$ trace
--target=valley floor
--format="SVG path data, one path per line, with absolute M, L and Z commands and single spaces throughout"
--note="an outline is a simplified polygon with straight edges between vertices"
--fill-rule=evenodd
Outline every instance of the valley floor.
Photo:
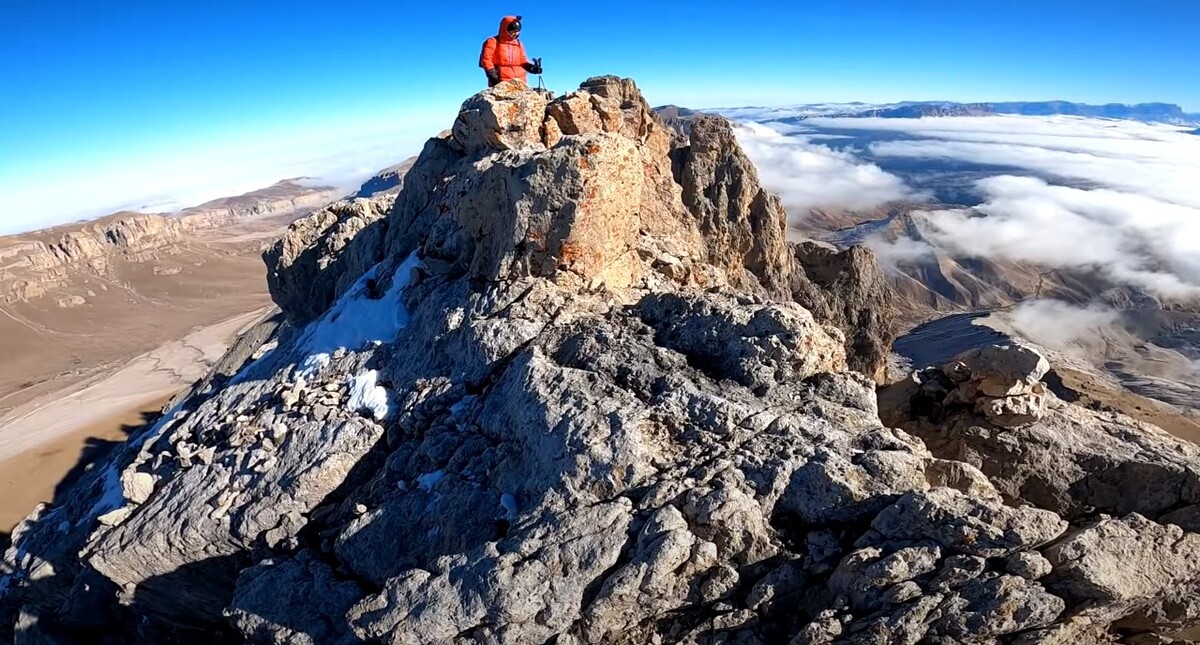
M 42 396 L 18 406 L 0 418 L 0 531 L 8 531 L 40 502 L 50 501 L 57 487 L 78 475 L 84 466 L 102 456 L 131 431 L 157 416 L 162 407 L 177 392 L 204 375 L 241 332 L 261 319 L 271 309 L 267 307 L 237 315 L 212 325 L 197 329 L 182 339 L 169 342 L 117 369 L 101 373 L 84 382 Z

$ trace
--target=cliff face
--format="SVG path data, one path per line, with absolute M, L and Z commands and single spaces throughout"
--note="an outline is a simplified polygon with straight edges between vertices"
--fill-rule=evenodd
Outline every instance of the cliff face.
M 113 278 L 118 264 L 144 264 L 179 254 L 196 235 L 252 219 L 300 214 L 321 207 L 337 197 L 336 191 L 329 188 L 309 188 L 291 181 L 285 181 L 266 189 L 212 202 L 171 215 L 119 213 L 94 221 L 0 239 L 0 295 L 5 303 L 26 302 L 48 296 L 57 296 L 62 289 L 71 286 L 78 274 Z
M 1200 450 L 1124 418 L 1058 403 L 1042 381 L 1048 367 L 1035 350 L 1008 346 L 923 374 L 885 398 L 888 420 L 933 438 L 922 424 L 948 417 L 979 440 L 930 443 L 881 422 L 873 382 L 850 366 L 870 366 L 883 336 L 855 332 L 887 323 L 870 255 L 786 243 L 784 217 L 721 120 L 696 120 L 685 146 L 652 115 L 632 81 L 603 77 L 558 100 L 506 83 L 468 99 L 451 130 L 429 141 L 386 216 L 368 202 L 348 203 L 299 222 L 268 256 L 275 295 L 296 329 L 226 385 L 185 400 L 76 485 L 58 507 L 40 509 L 19 528 L 5 557 L 4 609 L 20 637 L 86 641 L 100 624 L 121 638 L 285 643 L 710 643 L 1110 642 L 1109 635 L 1190 626 L 1200 613 L 1185 600 L 1200 574 L 1192 530 L 1168 524 L 1200 503 Z M 1069 421 L 1090 445 L 1012 451 L 1005 432 L 1040 440 Z M 1115 493 L 1154 472 L 1153 496 Z M 1016 453 L 1023 466 L 997 465 L 992 456 Z M 1056 474 L 1042 489 L 1028 483 L 1042 470 Z

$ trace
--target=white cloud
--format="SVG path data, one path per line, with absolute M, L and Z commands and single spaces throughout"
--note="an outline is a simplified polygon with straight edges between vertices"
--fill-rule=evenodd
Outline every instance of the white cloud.
M 805 129 L 875 131 L 912 135 L 910 139 L 875 141 L 868 149 L 876 158 L 949 159 L 1030 172 L 1043 179 L 1007 175 L 1002 171 L 975 184 L 984 202 L 975 209 L 938 210 L 921 215 L 926 241 L 934 248 L 910 241 L 866 240 L 888 264 L 918 261 L 936 249 L 952 254 L 1023 261 L 1052 267 L 1096 271 L 1117 282 L 1143 288 L 1166 297 L 1200 295 L 1200 140 L 1179 126 L 1076 117 L 987 116 L 908 119 L 860 118 L 812 118 L 791 127 L 795 138 Z M 836 151 L 846 163 L 812 179 L 820 186 L 849 186 L 863 163 Z M 759 165 L 779 164 L 785 168 L 780 178 L 785 184 L 801 174 L 774 157 L 763 155 Z
M 975 209 L 934 211 L 922 214 L 926 238 L 935 245 L 956 254 L 988 258 L 1002 258 L 1035 263 L 1049 267 L 1094 270 L 1119 283 L 1137 286 L 1165 296 L 1200 296 L 1200 210 L 1160 201 L 1149 197 L 1104 189 L 1088 190 L 1052 185 L 1036 178 L 1001 176 L 985 179 L 977 183 L 987 200 Z
M 1036 344 L 1054 349 L 1065 350 L 1083 344 L 1095 342 L 1120 324 L 1120 314 L 1110 308 L 1094 306 L 1081 307 L 1057 300 L 1036 300 L 1022 303 L 1007 315 L 1008 322 L 1019 335 Z
M 893 201 L 918 198 L 900 178 L 884 171 L 876 165 L 864 162 L 848 152 L 835 150 L 827 146 L 814 143 L 795 128 L 788 128 L 783 132 L 755 123 L 744 123 L 736 130 L 740 144 L 758 168 L 761 181 L 766 188 L 780 196 L 793 217 L 801 217 L 811 207 L 837 207 L 866 210 Z
M 901 271 L 901 266 L 914 264 L 933 259 L 936 255 L 935 248 L 926 242 L 915 240 L 909 237 L 900 237 L 890 240 L 877 233 L 866 236 L 861 242 L 874 252 L 882 268 L 889 273 L 896 273 Z
M 1186 133 L 1185 128 L 1158 124 L 1064 116 L 1049 117 L 989 116 L 910 119 L 852 118 L 816 118 L 807 122 L 814 126 L 836 129 L 860 129 L 902 132 L 921 137 L 913 140 L 875 142 L 870 147 L 872 154 L 883 157 L 958 159 L 984 164 L 1021 168 L 1056 177 L 1080 181 L 1143 194 L 1178 204 L 1200 207 L 1200 190 L 1195 179 L 1200 173 L 1200 139 Z

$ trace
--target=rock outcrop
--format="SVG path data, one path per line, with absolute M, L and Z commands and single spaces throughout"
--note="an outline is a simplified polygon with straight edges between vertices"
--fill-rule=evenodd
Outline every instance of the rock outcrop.
M 385 217 L 395 203 L 395 195 L 384 195 L 373 198 L 357 198 L 332 204 L 292 223 L 285 234 L 263 255 L 268 268 L 267 283 L 274 301 L 280 305 L 294 324 L 306 323 L 325 311 L 366 271 L 383 259 L 385 234 L 387 225 Z
M 1125 418 L 1073 409 L 1039 387 L 1045 367 L 1032 350 L 1009 348 L 969 357 L 888 391 L 883 424 L 870 370 L 881 336 L 847 334 L 885 319 L 867 311 L 875 274 L 859 251 L 838 257 L 785 242 L 785 213 L 760 186 L 726 122 L 697 118 L 685 148 L 677 147 L 631 81 L 603 76 L 556 100 L 508 82 L 467 100 L 452 129 L 427 143 L 386 216 L 357 201 L 296 225 L 270 258 L 279 305 L 298 328 L 218 389 L 191 396 L 82 479 L 61 506 L 40 509 L 15 531 L 2 585 L 7 622 L 22 640 L 90 641 L 101 624 L 118 639 L 292 643 L 1102 643 L 1114 636 L 1190 627 L 1200 619 L 1187 595 L 1197 581 L 1192 532 L 1163 522 L 1197 503 L 1198 452 Z M 1126 563 L 1118 555 L 1133 534 L 1148 535 Z M 1010 467 L 1007 458 L 1037 453 L 1047 461 Z M 1077 441 L 1052 435 L 1070 426 Z

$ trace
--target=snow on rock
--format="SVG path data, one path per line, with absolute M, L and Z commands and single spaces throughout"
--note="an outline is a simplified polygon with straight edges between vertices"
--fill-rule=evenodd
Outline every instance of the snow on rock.
M 408 313 L 403 302 L 403 293 L 411 281 L 412 272 L 419 262 L 415 251 L 396 270 L 390 286 L 381 297 L 371 298 L 372 287 L 379 279 L 381 265 L 377 265 L 360 278 L 349 291 L 336 302 L 334 306 L 319 319 L 307 326 L 297 345 L 297 353 L 309 357 L 331 354 L 339 348 L 357 350 L 374 341 L 390 341 L 408 324 Z
M 331 363 L 331 354 L 322 352 L 310 355 L 305 358 L 296 369 L 295 376 L 302 389 L 306 382 L 312 379 L 316 376 L 326 367 Z
M 89 514 L 80 523 L 107 516 L 111 522 L 119 521 L 122 517 L 111 515 L 123 507 L 126 502 L 121 477 L 121 472 L 115 463 L 110 463 L 103 474 L 103 492 L 92 508 Z M 155 440 L 186 415 L 181 409 L 182 403 L 169 410 L 148 430 L 130 441 L 130 448 L 137 450 L 146 444 Z
M 500 505 L 505 511 L 505 519 L 511 522 L 516 520 L 518 515 L 518 511 L 515 497 L 511 494 L 505 494 L 501 495 Z
M 385 419 L 389 411 L 389 396 L 387 391 L 384 387 L 377 385 L 378 371 L 370 370 L 351 379 L 348 384 L 349 391 L 348 408 L 356 412 L 369 412 L 374 419 L 379 420 Z
M 428 492 L 441 481 L 445 476 L 445 470 L 439 470 L 421 475 L 417 478 L 418 486 L 421 490 Z

